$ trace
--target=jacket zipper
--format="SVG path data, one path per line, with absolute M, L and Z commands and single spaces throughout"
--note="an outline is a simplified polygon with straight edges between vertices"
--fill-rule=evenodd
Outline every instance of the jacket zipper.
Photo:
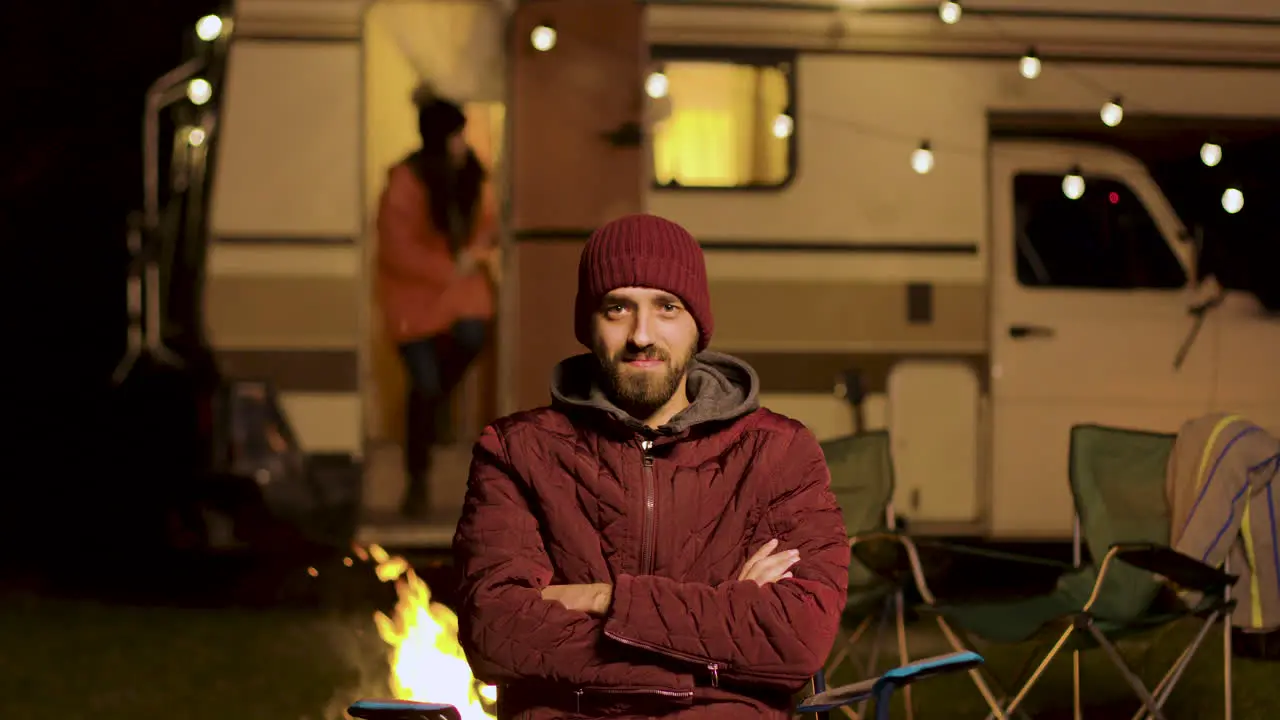
M 654 569 L 654 548 L 656 533 L 656 492 L 653 465 L 654 461 L 651 453 L 653 445 L 652 440 L 642 440 L 640 444 L 642 451 L 642 467 L 644 490 L 644 518 L 642 531 L 641 568 L 640 574 L 645 575 L 652 574 Z
M 617 642 L 693 663 L 702 664 L 709 670 L 711 678 L 711 687 L 719 688 L 719 670 L 725 666 L 720 663 L 710 662 L 703 658 L 673 650 L 669 648 L 661 647 L 640 641 L 631 640 L 617 635 L 606 629 L 603 634 Z
M 626 688 L 608 687 L 586 686 L 575 691 L 578 697 L 579 707 L 582 699 L 587 693 L 613 695 L 655 695 L 663 697 L 680 698 L 685 698 L 693 696 L 694 692 L 690 690 L 678 690 L 655 688 Z

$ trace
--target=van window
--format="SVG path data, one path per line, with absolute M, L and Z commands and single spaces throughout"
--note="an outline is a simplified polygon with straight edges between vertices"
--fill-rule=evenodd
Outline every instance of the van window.
M 1099 176 L 1085 176 L 1085 191 L 1079 199 L 1072 200 L 1064 194 L 1062 174 L 1019 174 L 1014 180 L 1014 224 L 1017 280 L 1022 286 L 1035 287 L 1110 289 L 1182 289 L 1187 283 L 1186 272 L 1136 194 L 1120 180 Z
M 791 108 L 792 84 L 791 62 L 769 64 L 728 59 L 665 59 L 653 69 L 665 75 L 669 115 L 652 123 L 653 175 L 656 186 L 661 189 L 699 188 L 742 189 L 763 189 L 784 187 L 792 175 L 796 123 Z

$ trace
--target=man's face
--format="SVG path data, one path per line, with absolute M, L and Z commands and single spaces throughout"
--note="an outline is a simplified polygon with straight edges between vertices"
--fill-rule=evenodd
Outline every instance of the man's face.
M 665 291 L 648 288 L 629 287 L 614 290 L 606 295 L 593 317 L 594 350 L 609 385 L 608 390 L 620 407 L 637 417 L 642 417 L 662 407 L 679 388 L 696 351 L 699 334 L 695 320 L 678 297 Z

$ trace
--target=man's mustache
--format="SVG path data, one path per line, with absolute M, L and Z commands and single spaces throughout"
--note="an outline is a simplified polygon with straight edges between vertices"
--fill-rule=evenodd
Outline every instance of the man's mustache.
M 616 357 L 615 361 L 620 362 L 649 361 L 657 360 L 665 362 L 669 360 L 669 354 L 659 348 L 653 347 L 642 349 L 625 349 Z

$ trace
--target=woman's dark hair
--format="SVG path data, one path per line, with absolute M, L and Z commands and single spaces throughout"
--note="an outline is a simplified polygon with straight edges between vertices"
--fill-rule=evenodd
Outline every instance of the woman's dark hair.
M 448 155 L 449 138 L 464 128 L 467 118 L 456 104 L 437 97 L 423 97 L 421 92 L 414 94 L 419 116 L 419 129 L 422 141 L 422 147 L 408 158 L 408 162 L 427 187 L 430 219 L 433 225 L 449 239 L 451 248 L 455 253 L 469 240 L 475 224 L 481 189 L 486 173 L 473 152 L 469 150 L 461 167 L 454 167 Z

